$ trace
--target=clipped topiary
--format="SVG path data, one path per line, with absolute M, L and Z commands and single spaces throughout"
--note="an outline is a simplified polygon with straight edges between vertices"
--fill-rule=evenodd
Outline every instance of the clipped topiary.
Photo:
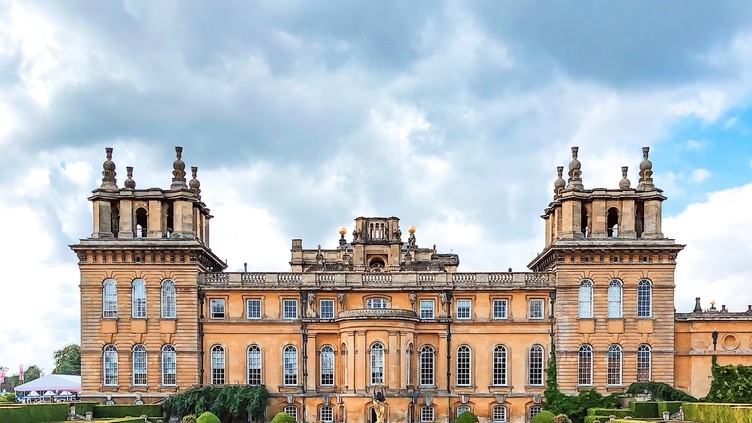
M 206 411 L 207 412 L 203 412 L 196 420 L 196 423 L 221 423 L 220 419 L 214 414 L 210 412 Z
M 271 423 L 297 423 L 295 419 L 290 415 L 284 412 L 278 412 L 272 420 Z
M 183 423 L 196 423 L 197 420 L 195 415 L 191 414 L 184 416 L 181 421 Z
M 464 412 L 456 419 L 455 423 L 478 423 L 478 418 L 472 412 L 466 411 L 467 412 Z
M 554 417 L 555 417 L 553 413 L 547 410 L 544 410 L 535 415 L 531 421 L 531 423 L 553 423 Z
M 553 420 L 553 423 L 572 423 L 572 421 L 567 415 L 563 414 L 559 414 L 555 416 Z

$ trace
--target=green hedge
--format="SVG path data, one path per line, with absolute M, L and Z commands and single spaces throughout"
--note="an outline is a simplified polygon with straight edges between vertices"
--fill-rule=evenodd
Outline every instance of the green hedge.
M 161 404 L 142 404 L 144 405 L 126 404 L 123 405 L 117 404 L 115 405 L 94 405 L 93 408 L 94 418 L 111 418 L 134 417 L 145 415 L 149 417 L 163 416 Z M 77 414 L 82 414 L 78 412 L 78 406 L 77 409 Z
M 706 403 L 683 403 L 685 420 L 701 423 L 716 423 L 720 422 L 727 423 L 747 423 L 752 421 L 752 405 L 746 404 Z
M 631 416 L 635 418 L 659 418 L 658 407 L 658 403 L 654 401 L 648 401 L 644 402 L 640 401 L 630 401 L 629 406 L 632 411 Z
M 661 417 L 664 411 L 668 411 L 670 414 L 674 414 L 678 412 L 680 407 L 682 406 L 683 402 L 679 401 L 658 401 L 658 416 Z
M 68 415 L 69 409 L 68 403 L 53 403 L 51 404 L 22 404 L 12 407 L 6 407 L 0 408 L 0 422 L 29 423 L 35 423 L 59 421 L 65 421 Z
M 100 405 L 100 403 L 96 402 L 90 402 L 86 401 L 88 402 L 74 402 L 70 404 L 76 405 L 75 406 L 76 414 L 78 415 L 85 416 L 85 413 L 89 411 L 93 412 L 95 404 L 96 405 Z
M 654 421 L 634 420 L 631 419 L 617 419 L 616 418 L 615 423 L 657 423 Z
M 621 418 L 632 415 L 632 411 L 629 409 L 618 409 L 596 408 L 591 408 L 587 410 L 589 416 L 607 416 L 614 415 L 618 418 Z

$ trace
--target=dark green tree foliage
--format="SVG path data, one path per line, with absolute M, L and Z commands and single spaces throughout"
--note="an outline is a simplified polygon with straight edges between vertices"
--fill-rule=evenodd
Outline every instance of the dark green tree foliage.
M 210 411 L 218 417 L 223 423 L 240 422 L 247 422 L 247 415 L 252 415 L 258 419 L 262 419 L 268 400 L 268 391 L 263 387 L 256 387 L 245 385 L 226 386 L 221 387 L 205 386 L 198 386 L 168 397 L 163 404 L 163 409 L 167 415 L 180 417 L 192 414 L 199 415 L 205 411 Z
M 478 423 L 478 419 L 476 415 L 471 412 L 465 411 L 467 412 L 463 412 L 456 420 L 455 423 Z
M 716 357 L 713 355 L 711 370 L 713 377 L 708 395 L 703 400 L 708 402 L 727 403 L 752 403 L 752 366 L 735 365 L 718 366 Z
M 588 408 L 616 408 L 618 394 L 614 393 L 607 396 L 602 395 L 593 389 L 583 390 L 576 396 L 565 395 L 559 390 L 556 378 L 556 364 L 554 351 L 553 347 L 548 362 L 546 388 L 544 392 L 545 400 L 543 408 L 551 412 L 555 415 L 562 414 L 569 416 L 573 423 L 584 423 Z
M 30 365 L 24 372 L 24 379 L 23 383 L 27 383 L 33 380 L 35 380 L 39 378 L 41 373 L 41 369 L 36 365 Z
M 290 415 L 284 412 L 278 412 L 272 420 L 271 423 L 296 423 L 296 420 Z
M 80 346 L 76 344 L 70 344 L 54 352 L 55 368 L 52 373 L 55 374 L 81 375 L 81 355 Z
M 686 393 L 680 390 L 676 389 L 665 383 L 655 382 L 633 382 L 627 389 L 626 393 L 633 395 L 643 394 L 649 392 L 651 395 L 653 400 L 660 401 L 676 401 L 695 402 L 697 399 Z

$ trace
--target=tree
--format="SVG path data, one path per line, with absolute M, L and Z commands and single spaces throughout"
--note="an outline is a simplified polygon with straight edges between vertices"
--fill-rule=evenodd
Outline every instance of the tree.
M 41 369 L 36 365 L 31 365 L 26 369 L 24 371 L 24 381 L 22 382 L 26 383 L 39 378 L 41 374 Z
M 76 344 L 70 344 L 54 352 L 55 367 L 52 373 L 55 374 L 81 375 L 81 355 L 80 346 Z

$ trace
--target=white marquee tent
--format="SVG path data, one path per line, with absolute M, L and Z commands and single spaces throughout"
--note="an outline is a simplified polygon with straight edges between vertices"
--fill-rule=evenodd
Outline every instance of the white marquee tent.
M 13 391 L 20 392 L 29 392 L 33 391 L 42 392 L 51 391 L 55 393 L 59 393 L 63 391 L 68 391 L 74 393 L 79 393 L 81 390 L 81 377 L 79 376 L 72 375 L 50 374 L 15 387 Z

